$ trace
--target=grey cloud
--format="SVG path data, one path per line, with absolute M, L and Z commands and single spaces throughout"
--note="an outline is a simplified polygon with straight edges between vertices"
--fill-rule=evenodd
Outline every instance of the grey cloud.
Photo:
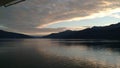
M 30 29 L 26 30 L 28 29 L 25 30 L 21 30 L 19 31 L 29 35 L 47 35 L 47 34 L 60 32 L 66 30 L 66 28 L 62 27 L 64 28 L 46 28 L 36 29 L 34 28 Z M 17 32 L 16 30 L 15 32 Z
M 83 17 L 88 16 L 92 14 L 97 13 L 100 11 L 102 11 L 106 9 L 112 8 L 116 8 L 120 7 L 120 1 L 118 0 L 26 0 L 26 1 L 7 8 L 0 7 L 0 24 L 4 26 L 10 28 L 7 30 L 14 30 L 20 32 L 29 32 L 33 31 L 37 32 L 41 32 L 43 31 L 44 33 L 43 29 L 40 29 L 34 27 L 40 26 L 54 22 L 62 20 L 65 20 L 70 19 L 76 17 Z M 47 30 L 49 30 L 48 28 Z

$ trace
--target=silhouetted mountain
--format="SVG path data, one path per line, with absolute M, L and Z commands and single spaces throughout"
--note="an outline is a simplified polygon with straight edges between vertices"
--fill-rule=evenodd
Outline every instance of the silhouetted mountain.
M 85 29 L 80 31 L 71 31 L 69 30 L 58 33 L 54 33 L 43 37 L 44 38 L 50 38 L 65 39 L 120 39 L 120 23 L 116 24 L 113 24 L 108 26 L 100 27 L 93 26 L 95 27 Z
M 30 36 L 26 35 L 17 33 L 9 32 L 1 30 L 0 31 L 0 38 L 33 38 Z

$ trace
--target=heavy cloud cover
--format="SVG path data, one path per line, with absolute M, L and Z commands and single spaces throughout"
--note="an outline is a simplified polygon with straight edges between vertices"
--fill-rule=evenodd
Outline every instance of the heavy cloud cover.
M 65 29 L 61 28 L 50 28 L 52 29 L 45 28 L 47 25 L 57 23 L 62 21 L 73 20 L 78 20 L 82 19 L 91 18 L 88 16 L 91 16 L 97 13 L 103 12 L 106 11 L 110 11 L 116 9 L 120 7 L 120 0 L 25 0 L 27 1 L 8 7 L 9 8 L 0 7 L 0 28 L 3 29 L 11 31 L 26 33 L 30 34 L 31 33 L 54 32 L 60 31 Z

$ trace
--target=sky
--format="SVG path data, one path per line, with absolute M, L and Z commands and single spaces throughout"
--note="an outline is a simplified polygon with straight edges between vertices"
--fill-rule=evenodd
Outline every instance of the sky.
M 80 30 L 94 26 L 105 26 L 110 24 L 114 24 L 120 22 L 120 0 L 27 0 L 18 4 L 13 5 L 6 8 L 4 7 L 0 7 L 0 30 L 4 30 L 8 31 L 21 33 L 31 35 L 46 35 L 51 33 L 64 31 L 67 30 Z

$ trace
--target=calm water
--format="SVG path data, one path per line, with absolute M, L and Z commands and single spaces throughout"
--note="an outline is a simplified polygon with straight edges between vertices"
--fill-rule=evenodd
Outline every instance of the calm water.
M 9 40 L 0 40 L 0 68 L 120 68 L 120 41 L 114 40 L 77 40 L 61 40 L 43 39 L 27 39 L 13 40 L 7 39 Z

